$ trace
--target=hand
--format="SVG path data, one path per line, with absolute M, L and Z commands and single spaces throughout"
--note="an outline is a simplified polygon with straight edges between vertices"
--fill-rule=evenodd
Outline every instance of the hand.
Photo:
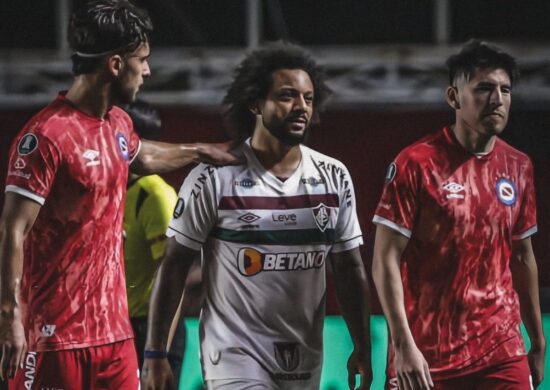
M 420 350 L 413 343 L 402 346 L 404 348 L 395 348 L 395 368 L 397 376 L 398 384 L 400 390 L 427 390 L 434 386 L 429 370 L 429 367 Z
M 167 358 L 161 359 L 149 359 L 145 358 L 141 373 L 141 390 L 175 390 L 176 388 L 172 371 Z
M 15 307 L 13 315 L 0 314 L 0 342 L 2 355 L 0 361 L 0 377 L 3 381 L 8 378 L 14 378 L 18 367 L 23 368 L 27 349 L 24 330 L 21 317 L 20 309 Z
M 356 389 L 361 390 L 369 390 L 373 377 L 370 354 L 370 351 L 361 353 L 356 350 L 354 350 L 350 356 L 347 363 L 348 375 L 348 384 L 350 390 Z M 356 388 L 356 379 L 355 381 L 356 374 L 360 374 L 360 382 L 359 387 Z
M 201 162 L 210 164 L 218 166 L 231 165 L 237 165 L 242 164 L 244 160 L 230 153 L 230 150 L 235 146 L 233 142 L 225 142 L 227 143 L 205 144 L 198 144 L 197 146 L 198 160 Z
M 543 345 L 539 347 L 532 346 L 528 354 L 528 361 L 530 369 L 532 380 L 533 387 L 535 388 L 540 385 L 543 380 L 544 376 L 545 354 L 546 347 L 544 342 Z

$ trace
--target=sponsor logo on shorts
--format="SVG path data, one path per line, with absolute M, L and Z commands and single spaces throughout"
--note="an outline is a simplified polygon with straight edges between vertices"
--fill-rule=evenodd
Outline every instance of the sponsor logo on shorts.
M 25 359 L 24 378 L 25 376 L 24 385 L 25 389 L 30 390 L 34 381 L 36 369 L 37 360 L 37 356 L 36 352 L 28 352 Z
M 245 276 L 253 276 L 263 271 L 293 271 L 320 268 L 324 265 L 326 256 L 325 251 L 317 251 L 281 253 L 262 253 L 255 249 L 251 248 L 241 248 L 238 253 L 238 268 L 240 273 Z
M 294 342 L 274 342 L 275 357 L 279 365 L 283 370 L 287 371 L 294 371 L 298 367 L 300 360 L 300 352 L 298 347 L 298 343 Z
M 448 199 L 464 199 L 465 195 L 465 188 L 463 185 L 453 182 L 447 184 L 442 188 L 447 192 L 446 197 Z
M 241 180 L 235 180 L 234 183 L 235 186 L 240 186 L 244 188 L 251 188 L 254 186 L 258 185 L 258 182 L 253 180 L 250 178 L 245 178 Z
M 326 206 L 322 203 L 316 207 L 312 209 L 313 214 L 317 227 L 323 232 L 324 232 L 329 224 L 330 220 L 330 215 L 331 209 Z
M 510 180 L 505 178 L 500 178 L 497 182 L 496 187 L 496 191 L 497 197 L 500 202 L 508 206 L 511 206 L 515 204 L 517 200 L 516 191 L 516 187 L 514 183 Z
M 23 156 L 28 155 L 33 152 L 37 148 L 38 144 L 38 140 L 36 136 L 32 133 L 28 133 L 24 135 L 23 136 L 20 140 L 17 148 L 18 154 Z
M 122 133 L 118 133 L 116 134 L 116 138 L 119 148 L 119 149 L 124 159 L 127 160 L 129 159 L 129 149 L 128 142 L 124 135 Z

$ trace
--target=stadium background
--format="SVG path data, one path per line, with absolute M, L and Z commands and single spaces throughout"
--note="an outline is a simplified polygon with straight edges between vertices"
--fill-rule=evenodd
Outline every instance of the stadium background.
M 148 9 L 155 25 L 152 38 L 151 77 L 145 84 L 140 96 L 159 109 L 165 127 L 161 139 L 172 142 L 209 142 L 226 140 L 220 103 L 234 66 L 246 50 L 268 40 L 286 39 L 306 46 L 325 67 L 334 95 L 321 118 L 321 123 L 312 129 L 308 145 L 345 162 L 354 180 L 359 216 L 365 239 L 362 252 L 366 267 L 370 271 L 374 227 L 370 221 L 382 188 L 386 167 L 399 150 L 423 135 L 437 130 L 452 121 L 454 113 L 445 105 L 443 92 L 447 82 L 444 60 L 473 36 L 496 43 L 518 56 L 522 78 L 514 89 L 511 120 L 502 138 L 530 156 L 534 162 L 539 231 L 533 240 L 539 268 L 543 311 L 550 313 L 550 83 L 550 2 L 542 0 L 519 2 L 511 0 L 390 0 L 300 0 L 143 0 L 134 2 Z M 4 0 L 0 4 L 0 180 L 4 184 L 7 167 L 7 153 L 12 138 L 24 123 L 39 109 L 53 99 L 58 90 L 67 88 L 71 80 L 69 56 L 64 27 L 71 9 L 84 1 L 57 0 L 27 1 Z M 335 332 L 327 344 L 326 363 L 336 374 L 345 372 L 346 339 L 329 279 L 328 312 L 327 332 Z M 383 379 L 385 327 L 380 317 L 376 317 L 375 354 L 376 380 L 372 388 L 378 388 Z M 186 171 L 165 175 L 174 188 L 179 188 Z M 345 376 L 338 381 L 323 383 L 323 390 L 344 388 Z M 381 314 L 377 298 L 373 292 L 373 307 L 376 314 Z M 550 388 L 548 381 L 541 388 Z M 343 347 L 342 357 L 336 356 Z

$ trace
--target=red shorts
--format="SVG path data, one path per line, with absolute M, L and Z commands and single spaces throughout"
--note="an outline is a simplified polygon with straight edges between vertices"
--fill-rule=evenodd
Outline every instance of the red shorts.
M 139 376 L 137 359 L 133 338 L 110 344 L 79 349 L 41 352 L 28 352 L 25 361 L 25 367 L 17 371 L 15 379 L 9 382 L 10 390 L 46 389 L 79 390 L 111 389 L 115 390 L 135 390 L 139 388 Z
M 532 390 L 530 370 L 526 356 L 521 356 L 504 362 L 466 375 L 442 380 L 434 380 L 434 390 Z M 386 389 L 398 389 L 397 380 L 393 377 L 386 385 Z

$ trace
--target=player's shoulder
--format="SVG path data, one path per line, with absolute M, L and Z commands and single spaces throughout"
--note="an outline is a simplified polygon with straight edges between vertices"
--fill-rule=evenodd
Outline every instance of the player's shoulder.
M 328 168 L 332 169 L 336 168 L 344 170 L 347 170 L 345 164 L 341 161 L 335 158 L 322 153 L 304 145 L 302 145 L 301 148 L 304 155 L 303 157 L 312 161 L 316 167 L 321 168 Z
M 525 153 L 517 149 L 499 137 L 497 137 L 494 148 L 500 153 L 504 154 L 508 157 L 511 157 L 521 163 L 529 164 L 530 160 L 529 156 Z
M 58 99 L 57 99 L 42 109 L 27 121 L 21 130 L 20 135 L 23 136 L 28 133 L 55 141 L 58 138 L 63 135 L 75 120 L 74 117 L 74 108 L 64 103 Z
M 426 161 L 433 158 L 433 157 L 442 153 L 446 149 L 445 145 L 449 144 L 445 138 L 445 129 L 427 134 L 416 141 L 403 148 L 397 155 L 394 161 L 403 164 L 409 164 L 413 165 L 417 164 L 421 165 Z

